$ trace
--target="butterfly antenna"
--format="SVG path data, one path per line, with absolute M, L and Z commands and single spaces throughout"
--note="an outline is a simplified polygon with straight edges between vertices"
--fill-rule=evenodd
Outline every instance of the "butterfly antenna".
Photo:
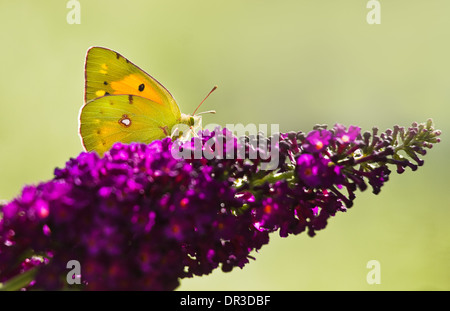
M 217 112 L 214 110 L 208 110 L 210 111 L 206 111 L 198 113 L 197 116 L 204 114 L 214 114 Z
M 201 102 L 197 107 L 194 112 L 193 115 L 195 115 L 195 114 L 199 108 L 203 103 L 209 96 L 209 95 L 217 89 L 217 85 L 215 85 L 212 89 Z M 211 113 L 215 113 L 215 111 L 213 112 L 208 112 Z

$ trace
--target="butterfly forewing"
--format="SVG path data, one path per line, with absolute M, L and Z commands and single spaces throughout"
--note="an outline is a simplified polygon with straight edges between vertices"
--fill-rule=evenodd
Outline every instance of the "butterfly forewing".
M 85 100 L 87 102 L 93 99 L 107 95 L 136 95 L 144 97 L 164 106 L 170 106 L 172 113 L 178 118 L 180 114 L 179 108 L 170 92 L 166 89 L 155 79 L 120 54 L 112 50 L 100 47 L 91 47 L 87 53 L 85 67 Z

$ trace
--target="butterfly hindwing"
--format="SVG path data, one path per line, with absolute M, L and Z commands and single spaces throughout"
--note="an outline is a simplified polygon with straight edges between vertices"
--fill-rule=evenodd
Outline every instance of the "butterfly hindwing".
M 178 121 L 177 117 L 173 114 L 170 107 L 161 104 L 143 97 L 131 95 L 111 95 L 101 97 L 88 102 L 82 108 L 80 112 L 80 134 L 82 138 L 84 147 L 88 151 L 96 151 L 101 155 L 112 147 L 114 143 L 119 141 L 125 143 L 138 142 L 149 143 L 154 140 L 163 138 L 170 135 L 170 130 Z

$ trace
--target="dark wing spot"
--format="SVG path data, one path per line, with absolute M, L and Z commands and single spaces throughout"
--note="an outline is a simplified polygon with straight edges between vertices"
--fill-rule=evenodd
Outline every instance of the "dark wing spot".
M 140 84 L 138 88 L 139 91 L 141 92 L 145 89 L 145 85 L 144 84 Z
M 105 92 L 104 96 L 110 95 L 110 93 L 109 92 Z
M 108 85 L 108 82 L 106 81 L 103 82 L 104 85 Z
M 131 95 L 128 96 L 129 104 L 133 104 L 133 96 Z
M 116 58 L 119 59 L 120 58 L 120 54 L 118 53 L 116 53 Z

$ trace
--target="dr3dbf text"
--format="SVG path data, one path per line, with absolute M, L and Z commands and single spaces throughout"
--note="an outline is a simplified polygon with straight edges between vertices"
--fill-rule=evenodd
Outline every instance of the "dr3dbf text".
M 180 299 L 180 306 L 205 306 L 210 309 L 214 304 L 228 306 L 268 306 L 270 302 L 270 296 L 250 295 L 240 295 L 230 296 L 226 295 L 221 299 L 216 299 L 212 297 L 194 297 L 189 295 Z

